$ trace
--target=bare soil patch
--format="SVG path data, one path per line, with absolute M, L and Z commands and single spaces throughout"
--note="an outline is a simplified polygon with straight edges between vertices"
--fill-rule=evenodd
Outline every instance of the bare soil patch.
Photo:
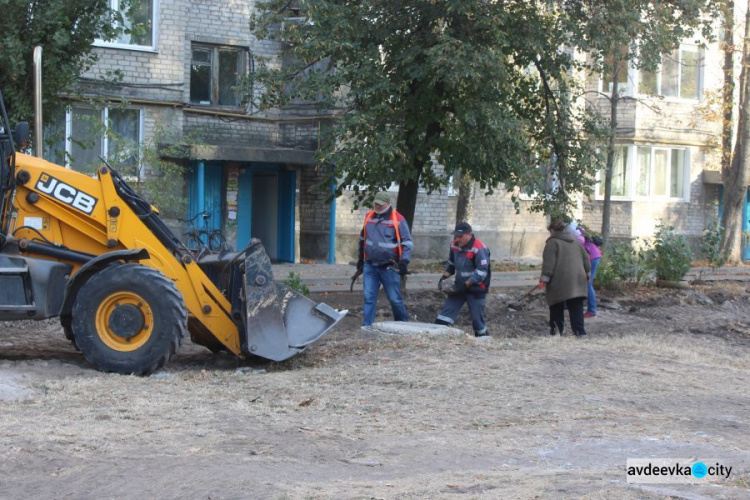
M 634 288 L 601 293 L 601 314 L 586 323 L 589 340 L 548 337 L 546 304 L 541 296 L 531 298 L 519 312 L 506 307 L 526 290 L 494 292 L 487 306 L 492 338 L 376 335 L 361 330 L 361 293 L 323 293 L 315 298 L 351 312 L 341 325 L 302 355 L 282 363 L 213 354 L 189 343 L 166 369 L 148 378 L 105 374 L 90 369 L 53 321 L 5 323 L 0 331 L 0 480 L 4 498 L 344 498 L 423 499 L 442 498 L 748 498 L 750 477 L 750 302 L 745 284 L 719 283 L 687 291 Z M 627 457 L 692 457 L 719 458 L 737 467 L 728 481 L 710 486 L 628 486 L 624 470 Z M 410 314 L 418 321 L 432 321 L 444 298 L 436 292 L 412 292 L 406 298 Z M 391 318 L 386 299 L 381 297 L 381 319 Z M 470 332 L 468 314 L 464 310 L 458 324 Z

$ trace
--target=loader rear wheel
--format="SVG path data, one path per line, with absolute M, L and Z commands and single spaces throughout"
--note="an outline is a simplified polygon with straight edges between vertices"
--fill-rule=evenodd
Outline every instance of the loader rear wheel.
M 187 330 L 187 311 L 182 297 L 173 282 L 156 269 L 136 264 L 124 264 L 105 268 L 89 279 L 79 291 L 72 313 L 72 329 L 76 344 L 87 360 L 101 370 L 125 374 L 146 375 L 164 366 L 174 355 L 181 344 Z

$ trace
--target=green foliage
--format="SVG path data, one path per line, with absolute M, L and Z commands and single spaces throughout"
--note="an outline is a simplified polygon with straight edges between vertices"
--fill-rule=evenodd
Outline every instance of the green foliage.
M 630 241 L 621 241 L 611 242 L 602 252 L 602 257 L 595 278 L 595 286 L 602 288 L 611 288 L 620 283 L 628 283 L 641 284 L 648 281 L 653 269 L 653 257 L 650 248 L 643 242 L 636 238 Z
M 186 194 L 187 168 L 185 163 L 170 159 L 182 156 L 185 144 L 195 144 L 194 140 L 188 137 L 177 138 L 172 136 L 160 123 L 151 137 L 140 149 L 141 160 L 135 172 L 136 182 L 135 188 L 143 198 L 158 207 L 163 217 L 176 219 L 184 216 L 187 211 L 187 198 Z M 128 152 L 124 150 L 122 157 L 129 158 Z
M 562 23 L 567 29 L 570 45 L 592 56 L 588 68 L 614 76 L 614 66 L 624 61 L 639 68 L 654 69 L 661 63 L 662 55 L 677 47 L 682 40 L 693 35 L 698 31 L 707 39 L 713 38 L 713 24 L 719 15 L 722 2 L 707 0 L 664 0 L 657 2 L 646 0 L 609 0 L 605 2 L 592 2 L 588 0 L 563 0 L 556 3 L 563 14 Z
M 0 32 L 2 36 L 2 50 L 0 54 L 0 84 L 11 121 L 33 121 L 33 48 L 39 44 L 43 49 L 43 94 L 42 103 L 45 115 L 49 116 L 64 105 L 59 96 L 73 91 L 78 76 L 90 67 L 96 60 L 92 45 L 95 39 L 111 39 L 127 29 L 119 28 L 123 20 L 121 14 L 110 9 L 108 0 L 50 0 L 42 2 L 30 2 L 26 0 L 0 0 L 3 14 L 0 18 Z
M 662 62 L 662 57 L 678 47 L 681 41 L 699 32 L 708 40 L 713 39 L 713 27 L 724 3 L 711 0 L 663 0 L 656 2 L 649 0 L 609 0 L 605 2 L 593 2 L 589 0 L 562 0 L 554 3 L 559 11 L 561 22 L 568 37 L 564 45 L 590 55 L 579 67 L 588 74 L 601 75 L 604 81 L 605 93 L 594 91 L 597 96 L 608 100 L 607 105 L 597 104 L 602 113 L 602 120 L 609 123 L 608 135 L 610 139 L 606 152 L 607 159 L 604 167 L 603 185 L 605 192 L 605 206 L 610 206 L 611 188 L 611 177 L 614 166 L 614 141 L 618 126 L 615 113 L 621 100 L 634 99 L 629 96 L 621 96 L 617 80 L 628 71 L 629 65 L 640 69 L 653 70 Z M 606 208 L 602 228 L 605 240 L 609 237 L 609 212 Z M 607 92 L 608 86 L 613 91 Z
M 726 256 L 721 250 L 721 240 L 723 236 L 724 229 L 720 225 L 711 223 L 708 228 L 703 231 L 703 236 L 700 248 L 701 253 L 711 271 L 712 272 L 721 267 L 726 263 Z M 702 279 L 706 270 L 701 270 L 699 279 Z
M 283 282 L 286 286 L 295 291 L 307 297 L 311 296 L 310 295 L 310 291 L 307 285 L 301 281 L 301 275 L 293 272 L 290 272 L 287 280 Z
M 682 235 L 676 234 L 673 226 L 666 226 L 660 223 L 657 227 L 653 248 L 654 264 L 657 279 L 669 281 L 677 281 L 682 279 L 686 275 L 689 270 L 692 259 L 692 254 L 686 241 Z
M 443 187 L 452 174 L 465 171 L 489 195 L 503 183 L 510 191 L 519 186 L 538 194 L 541 211 L 569 204 L 569 192 L 587 190 L 598 158 L 595 120 L 569 103 L 571 93 L 580 91 L 567 76 L 576 63 L 568 52 L 560 50 L 568 36 L 558 14 L 541 3 L 518 0 L 499 2 L 453 2 L 382 0 L 355 2 L 344 0 L 299 0 L 300 12 L 291 12 L 288 0 L 270 0 L 256 4 L 260 11 L 250 25 L 258 39 L 277 40 L 288 52 L 282 62 L 256 58 L 257 70 L 244 84 L 246 96 L 263 110 L 291 104 L 307 104 L 336 117 L 323 127 L 318 159 L 321 164 L 334 165 L 324 185 L 336 180 L 338 196 L 350 185 L 360 202 L 377 189 L 400 183 L 399 210 L 403 197 L 415 200 L 418 186 L 430 192 Z

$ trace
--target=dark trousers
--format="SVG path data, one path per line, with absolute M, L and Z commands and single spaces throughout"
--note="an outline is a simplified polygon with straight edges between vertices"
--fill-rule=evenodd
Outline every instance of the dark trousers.
M 564 328 L 564 311 L 567 304 L 571 328 L 574 334 L 579 335 L 583 335 L 586 333 L 584 327 L 584 315 L 583 304 L 587 297 L 576 297 L 578 298 L 569 299 L 549 306 L 550 314 L 550 319 L 549 323 L 553 333 L 556 326 L 558 330 L 562 335 Z
M 453 325 L 464 302 L 467 303 L 471 317 L 473 329 L 475 333 L 484 334 L 487 332 L 485 321 L 486 294 L 482 294 L 460 293 L 447 298 L 442 307 L 436 319 L 437 324 Z

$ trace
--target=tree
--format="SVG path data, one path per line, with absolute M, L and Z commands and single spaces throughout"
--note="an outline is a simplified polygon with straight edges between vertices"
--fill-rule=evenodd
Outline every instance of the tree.
M 460 173 L 459 171 L 457 181 L 458 187 L 458 191 L 456 213 L 456 224 L 465 221 L 470 223 L 473 222 L 474 206 L 475 183 L 473 181 L 468 175 Z
M 730 164 L 722 163 L 723 201 L 723 209 L 721 225 L 724 229 L 722 234 L 721 251 L 727 262 L 738 262 L 742 259 L 740 255 L 742 231 L 742 206 L 748 187 L 748 162 L 750 158 L 750 100 L 747 96 L 750 92 L 750 75 L 748 75 L 748 66 L 750 66 L 750 0 L 746 16 L 743 43 L 743 54 L 740 81 L 739 115 L 737 127 L 738 132 Z
M 39 44 L 43 49 L 43 89 L 42 104 L 46 115 L 63 105 L 59 98 L 60 94 L 71 91 L 79 75 L 93 64 L 96 58 L 92 51 L 92 44 L 96 38 L 107 39 L 115 36 L 122 21 L 121 14 L 110 10 L 108 0 L 52 0 L 40 1 L 18 0 L 0 0 L 3 12 L 0 18 L 0 30 L 3 49 L 0 53 L 0 84 L 11 121 L 31 120 L 33 116 L 33 48 Z
M 630 65 L 640 69 L 655 69 L 661 61 L 662 56 L 678 47 L 682 40 L 700 29 L 708 39 L 711 35 L 711 24 L 718 11 L 717 3 L 710 0 L 667 0 L 656 2 L 645 0 L 610 0 L 606 2 L 595 0 L 561 0 L 559 4 L 570 35 L 568 44 L 589 55 L 588 68 L 595 73 L 604 75 L 605 88 L 610 87 L 609 94 L 599 94 L 608 100 L 610 127 L 604 183 L 604 198 L 601 233 L 606 245 L 610 234 L 612 176 L 615 159 L 615 144 L 619 103 L 630 97 L 622 96 L 619 86 Z
M 399 182 L 398 209 L 412 225 L 419 186 L 430 192 L 443 186 L 451 175 L 459 173 L 474 181 L 489 195 L 502 183 L 508 190 L 520 185 L 535 187 L 544 176 L 544 169 L 553 164 L 561 181 L 553 191 L 541 194 L 540 210 L 566 204 L 571 191 L 589 184 L 596 144 L 585 140 L 587 118 L 564 105 L 563 83 L 574 60 L 560 48 L 565 33 L 557 15 L 546 7 L 547 3 L 524 0 L 490 1 L 378 0 L 355 2 L 344 0 L 271 0 L 257 4 L 260 12 L 250 25 L 258 38 L 282 41 L 287 53 L 284 64 L 275 66 L 272 60 L 261 61 L 247 88 L 264 88 L 259 104 L 262 110 L 301 101 L 313 102 L 337 118 L 323 131 L 318 161 L 335 166 L 330 179 L 338 179 L 337 195 L 351 185 L 360 203 L 377 190 Z

